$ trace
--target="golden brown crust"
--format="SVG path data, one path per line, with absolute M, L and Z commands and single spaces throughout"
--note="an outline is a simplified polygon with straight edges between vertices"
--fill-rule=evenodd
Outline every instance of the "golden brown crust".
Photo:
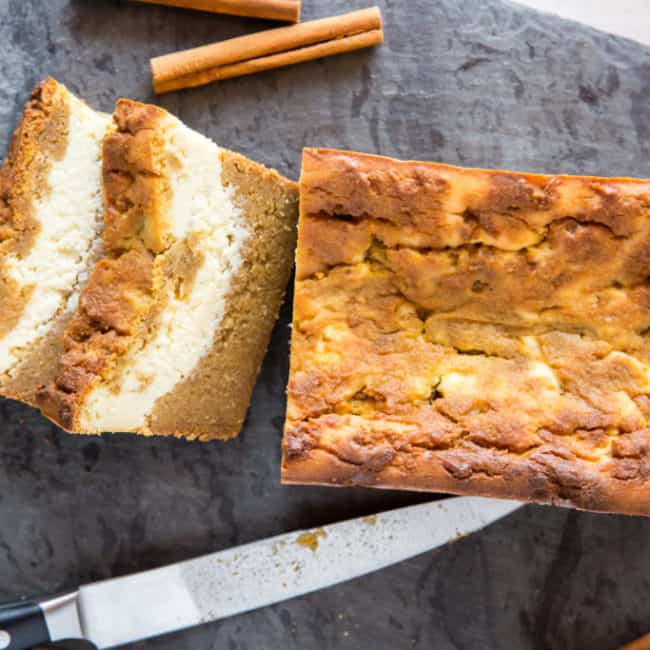
M 63 352 L 63 335 L 67 319 L 59 316 L 52 324 L 44 335 L 38 339 L 16 366 L 11 374 L 7 373 L 2 389 L 1 394 L 5 397 L 21 401 L 37 407 L 36 394 L 39 387 L 45 382 L 53 381 L 55 377 L 59 355 Z
M 619 650 L 650 650 L 650 634 L 645 634 L 645 635 L 635 640 L 620 647 Z
M 115 254 L 142 244 L 153 253 L 161 252 L 167 244 L 164 215 L 168 189 L 163 167 L 163 131 L 160 127 L 169 117 L 166 111 L 155 106 L 124 99 L 119 99 L 113 116 L 117 130 L 105 139 L 103 150 L 103 179 L 105 202 L 105 250 Z
M 232 437 L 238 434 L 245 418 L 253 388 L 280 308 L 292 265 L 296 236 L 298 186 L 277 173 L 232 152 L 223 152 L 222 157 L 222 183 L 234 188 L 233 202 L 241 209 L 251 234 L 245 246 L 242 269 L 234 279 L 226 303 L 224 318 L 216 332 L 211 350 L 200 362 L 189 377 L 156 402 L 150 418 L 151 433 L 162 435 L 174 435 L 203 440 Z
M 283 481 L 288 482 L 366 485 L 509 497 L 597 510 L 650 514 L 650 283 L 650 181 L 537 175 L 393 161 L 385 158 L 325 150 L 304 151 L 291 366 L 284 442 Z
M 160 226 L 167 186 L 160 172 L 159 122 L 167 116 L 162 109 L 125 100 L 119 100 L 114 116 L 116 131 L 106 136 L 103 146 L 104 226 L 103 240 L 105 257 L 94 268 L 80 296 L 78 309 L 66 327 L 64 338 L 64 351 L 59 360 L 56 379 L 40 387 L 37 394 L 37 403 L 45 415 L 67 430 L 79 429 L 79 408 L 86 394 L 97 381 L 109 378 L 119 367 L 125 352 L 136 337 L 142 336 L 153 316 L 153 295 L 154 289 L 153 266 L 154 254 L 163 246 Z
M 13 329 L 23 312 L 23 308 L 29 300 L 33 287 L 19 285 L 8 273 L 5 266 L 6 260 L 14 256 L 22 257 L 28 254 L 39 231 L 39 225 L 34 216 L 34 198 L 46 196 L 50 189 L 46 180 L 52 160 L 59 160 L 64 156 L 67 145 L 68 108 L 67 91 L 52 78 L 47 78 L 35 88 L 29 101 L 26 105 L 19 125 L 14 133 L 5 162 L 0 170 L 0 338 Z

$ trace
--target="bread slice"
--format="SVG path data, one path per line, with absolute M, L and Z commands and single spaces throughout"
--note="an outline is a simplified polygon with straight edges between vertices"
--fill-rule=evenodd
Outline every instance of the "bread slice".
M 0 171 L 0 394 L 34 404 L 36 387 L 53 376 L 57 354 L 62 350 L 61 333 L 73 310 L 88 267 L 98 252 L 102 223 L 101 148 L 103 136 L 111 123 L 110 117 L 93 111 L 54 79 L 48 78 L 36 88 L 25 108 L 20 124 L 14 134 L 5 163 Z
M 118 431 L 181 436 L 192 439 L 229 438 L 239 432 L 281 302 L 292 264 L 297 218 L 297 186 L 275 172 L 221 148 L 160 108 L 120 99 L 114 115 L 117 131 L 105 139 L 103 179 L 105 196 L 104 258 L 94 267 L 75 314 L 65 331 L 65 353 L 60 357 L 57 378 L 39 391 L 39 404 L 45 414 L 67 430 L 80 433 Z
M 503 497 L 602 511 L 650 515 L 650 180 L 540 175 L 397 160 L 349 152 L 314 149 L 304 151 L 287 416 L 284 438 L 283 478 L 284 482 L 368 486 Z

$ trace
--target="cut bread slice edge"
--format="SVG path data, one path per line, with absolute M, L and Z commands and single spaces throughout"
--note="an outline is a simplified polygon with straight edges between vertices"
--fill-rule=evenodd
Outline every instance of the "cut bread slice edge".
M 237 434 L 242 426 L 256 377 L 278 313 L 293 260 L 297 214 L 297 186 L 271 170 L 224 149 L 189 128 L 161 108 L 120 99 L 114 115 L 117 130 L 105 139 L 103 179 L 105 198 L 104 258 L 95 267 L 65 334 L 65 352 L 61 355 L 56 380 L 40 388 L 38 402 L 45 414 L 66 429 L 81 433 L 127 431 L 150 435 L 174 435 L 194 439 L 227 438 Z
M 34 404 L 36 387 L 53 376 L 58 352 L 62 349 L 61 333 L 76 304 L 78 294 L 86 279 L 88 268 L 98 255 L 102 228 L 101 149 L 104 135 L 111 123 L 110 116 L 94 111 L 53 78 L 47 78 L 35 88 L 14 134 L 7 157 L 0 172 L 0 394 Z

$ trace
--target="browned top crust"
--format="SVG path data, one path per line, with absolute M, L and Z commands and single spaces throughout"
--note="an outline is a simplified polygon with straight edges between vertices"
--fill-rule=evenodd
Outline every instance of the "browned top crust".
M 51 78 L 47 78 L 36 87 L 25 107 L 21 121 L 13 135 L 6 160 L 0 169 L 0 338 L 12 330 L 18 321 L 31 294 L 32 287 L 19 286 L 6 272 L 5 261 L 11 256 L 23 257 L 28 254 L 39 231 L 39 225 L 34 217 L 34 198 L 41 198 L 49 193 L 47 178 L 52 161 L 63 159 L 67 144 L 68 104 L 66 89 Z
M 94 268 L 80 297 L 78 309 L 66 327 L 64 338 L 65 352 L 59 360 L 59 370 L 55 382 L 41 387 L 37 395 L 38 404 L 44 414 L 69 431 L 78 428 L 78 407 L 96 380 L 110 376 L 135 336 L 147 327 L 147 320 L 152 318 L 154 283 L 152 271 L 154 256 L 163 246 L 160 224 L 164 210 L 166 184 L 161 172 L 159 122 L 167 116 L 166 112 L 156 107 L 119 99 L 114 115 L 116 130 L 104 138 L 103 154 L 104 215 L 105 223 L 103 237 L 105 256 Z
M 551 176 L 459 168 L 327 150 L 304 151 L 289 399 L 284 441 L 283 477 L 284 481 L 368 485 L 509 497 L 596 510 L 650 514 L 650 282 L 650 181 L 616 178 Z

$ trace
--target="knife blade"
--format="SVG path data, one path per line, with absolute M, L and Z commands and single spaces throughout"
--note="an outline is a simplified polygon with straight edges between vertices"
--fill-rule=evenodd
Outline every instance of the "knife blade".
M 646 0 L 618 0 L 614 3 L 609 0 L 593 0 L 589 2 L 582 0 L 516 0 L 516 2 L 540 11 L 555 14 L 565 19 L 572 20 L 586 25 L 595 29 L 634 40 L 645 45 L 650 45 L 650 3 Z
M 411 506 L 313 529 L 288 533 L 153 570 L 82 586 L 78 591 L 55 598 L 31 602 L 21 602 L 0 608 L 0 650 L 23 650 L 39 643 L 76 638 L 85 639 L 95 644 L 100 650 L 180 630 L 262 607 L 324 588 L 377 570 L 420 554 L 476 531 L 516 510 L 522 504 L 510 501 L 475 497 L 454 497 L 446 500 Z

